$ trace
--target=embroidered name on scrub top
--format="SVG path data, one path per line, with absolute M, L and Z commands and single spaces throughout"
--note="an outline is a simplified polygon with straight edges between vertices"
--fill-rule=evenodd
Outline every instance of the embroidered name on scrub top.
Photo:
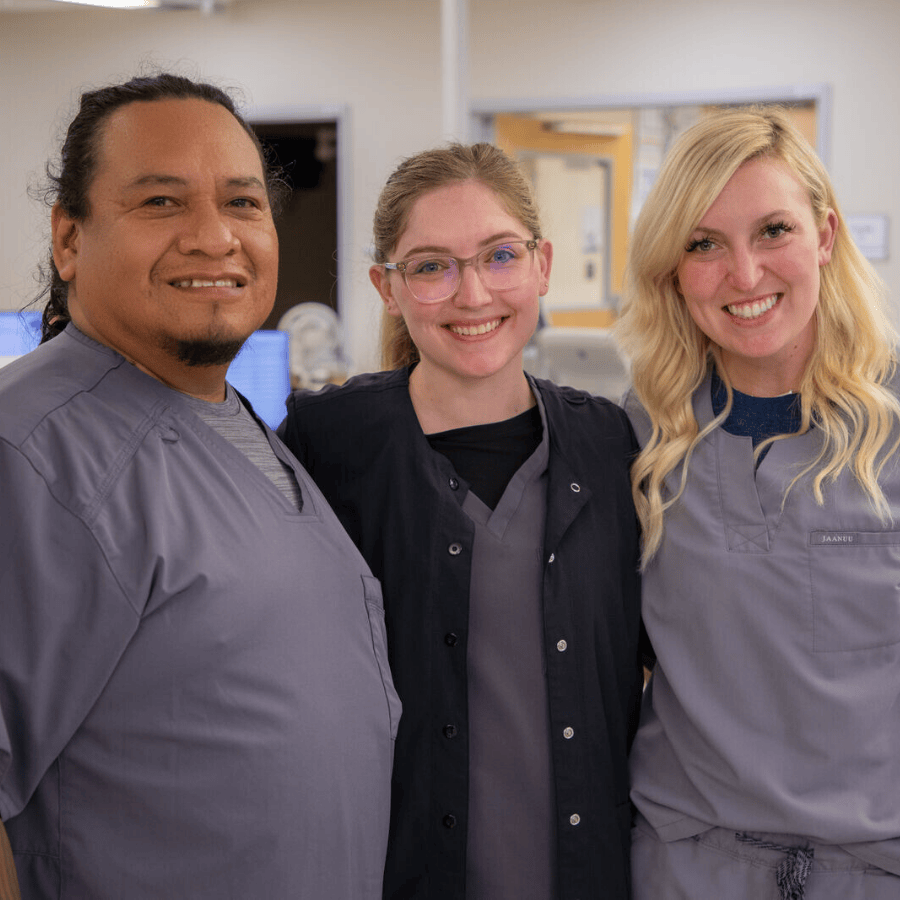
M 849 544 L 858 542 L 859 536 L 854 533 L 820 532 L 810 534 L 810 540 L 811 544 Z
M 809 540 L 811 546 L 856 545 L 881 546 L 900 544 L 900 532 L 845 532 L 817 531 L 810 533 Z

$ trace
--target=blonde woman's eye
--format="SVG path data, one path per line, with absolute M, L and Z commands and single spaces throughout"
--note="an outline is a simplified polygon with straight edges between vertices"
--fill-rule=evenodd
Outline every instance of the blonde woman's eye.
M 764 226 L 763 231 L 763 235 L 768 238 L 777 238 L 792 231 L 793 227 L 784 222 L 773 222 Z
M 690 253 L 699 250 L 702 252 L 707 252 L 713 249 L 714 245 L 713 241 L 707 237 L 695 239 L 689 242 L 685 249 L 685 252 Z

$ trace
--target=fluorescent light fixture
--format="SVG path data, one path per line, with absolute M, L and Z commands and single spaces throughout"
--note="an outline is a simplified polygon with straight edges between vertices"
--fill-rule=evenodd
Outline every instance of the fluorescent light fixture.
M 100 7 L 124 9 L 153 8 L 159 7 L 161 4 L 160 0 L 57 0 L 57 2 L 72 3 L 82 5 L 96 6 Z

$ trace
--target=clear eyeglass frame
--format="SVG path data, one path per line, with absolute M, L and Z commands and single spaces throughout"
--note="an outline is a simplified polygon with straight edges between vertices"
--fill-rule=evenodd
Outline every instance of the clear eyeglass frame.
M 485 286 L 491 290 L 512 290 L 524 283 L 533 269 L 534 261 L 534 253 L 539 243 L 537 239 L 503 241 L 480 251 L 467 259 L 439 254 L 425 254 L 395 263 L 382 263 L 384 269 L 401 273 L 407 288 L 414 299 L 423 304 L 433 304 L 442 302 L 454 296 L 458 290 L 462 280 L 463 269 L 467 266 L 473 266 Z M 455 276 L 449 279 L 448 290 L 439 296 L 421 297 L 410 282 L 409 266 L 415 262 L 440 261 L 455 263 Z M 521 278 L 513 282 L 499 286 L 488 283 L 492 278 L 492 272 L 483 265 L 478 265 L 479 261 L 503 248 L 522 244 L 528 252 L 528 265 L 519 269 L 514 268 L 506 272 L 507 276 L 521 270 Z

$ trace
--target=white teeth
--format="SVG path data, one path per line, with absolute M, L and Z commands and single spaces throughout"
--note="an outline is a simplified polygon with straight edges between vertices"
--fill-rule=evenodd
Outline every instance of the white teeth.
M 751 304 L 733 305 L 729 305 L 725 308 L 733 315 L 746 319 L 753 319 L 758 317 L 773 307 L 778 299 L 778 295 L 774 294 L 760 301 L 755 301 Z
M 472 336 L 484 334 L 494 330 L 501 324 L 501 318 L 493 321 L 475 326 L 469 326 L 449 325 L 448 327 L 453 333 L 464 336 Z
M 221 287 L 232 288 L 237 286 L 236 280 L 230 279 L 219 279 L 215 280 L 199 279 L 184 279 L 173 283 L 175 287 L 184 288 Z

